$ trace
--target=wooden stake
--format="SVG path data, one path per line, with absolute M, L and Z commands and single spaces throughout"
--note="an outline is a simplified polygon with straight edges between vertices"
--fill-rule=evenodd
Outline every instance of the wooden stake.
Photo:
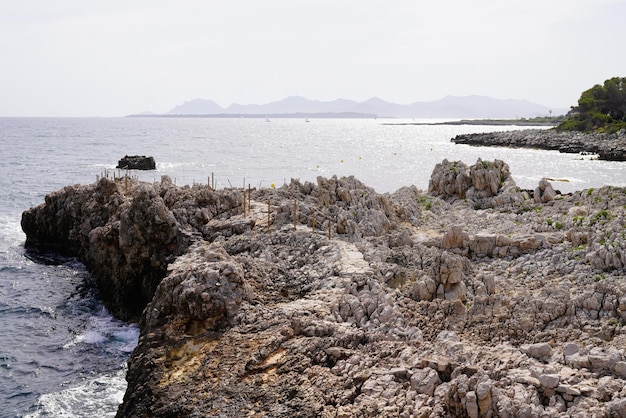
M 246 193 L 245 188 L 244 186 L 243 193 L 243 217 L 246 218 Z
M 297 216 L 297 202 L 294 198 L 293 209 L 293 216 L 294 230 L 296 230 Z
M 251 187 L 249 183 L 248 188 L 248 208 L 250 214 L 251 212 Z
M 329 217 L 328 222 L 328 239 L 331 240 L 331 221 Z

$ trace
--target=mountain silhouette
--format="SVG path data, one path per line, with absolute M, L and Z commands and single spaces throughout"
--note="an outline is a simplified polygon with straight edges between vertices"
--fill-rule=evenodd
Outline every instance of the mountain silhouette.
M 255 115 L 302 114 L 306 115 L 342 113 L 373 115 L 380 117 L 409 118 L 527 118 L 542 116 L 565 114 L 568 109 L 552 109 L 545 106 L 524 100 L 504 99 L 498 99 L 485 96 L 473 95 L 471 96 L 447 96 L 438 100 L 427 102 L 415 102 L 407 105 L 391 103 L 376 97 L 361 102 L 345 99 L 326 101 L 311 100 L 300 96 L 291 96 L 279 101 L 272 102 L 265 104 L 232 104 L 225 109 L 213 101 L 199 98 L 181 104 L 168 111 L 167 115 Z

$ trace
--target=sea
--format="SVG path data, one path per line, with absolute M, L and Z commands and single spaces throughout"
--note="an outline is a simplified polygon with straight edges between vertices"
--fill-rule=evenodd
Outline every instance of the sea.
M 514 126 L 422 125 L 425 121 L 388 119 L 190 118 L 0 118 L 0 406 L 0 417 L 113 417 L 124 395 L 126 363 L 138 339 L 138 326 L 119 321 L 110 315 L 100 301 L 91 276 L 79 260 L 24 248 L 25 237 L 19 226 L 22 212 L 43 202 L 46 194 L 72 184 L 90 184 L 103 175 L 126 174 L 115 169 L 118 160 L 126 155 L 154 156 L 157 170 L 130 173 L 142 180 L 153 182 L 167 174 L 178 186 L 212 182 L 217 187 L 278 187 L 295 179 L 314 182 L 318 176 L 354 176 L 383 194 L 411 184 L 426 191 L 433 167 L 444 159 L 472 164 L 479 158 L 486 160 L 501 159 L 508 163 L 514 178 L 521 188 L 534 189 L 542 177 L 552 178 L 553 187 L 564 193 L 605 185 L 626 186 L 626 163 L 599 161 L 592 157 L 537 150 L 474 147 L 454 144 L 449 140 L 458 134 L 521 129 Z

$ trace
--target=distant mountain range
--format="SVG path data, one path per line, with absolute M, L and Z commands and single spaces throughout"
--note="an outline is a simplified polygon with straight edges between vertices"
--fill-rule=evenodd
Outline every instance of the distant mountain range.
M 346 117 L 360 117 L 425 118 L 508 118 L 513 119 L 565 114 L 568 109 L 553 109 L 524 100 L 498 99 L 483 96 L 473 95 L 471 96 L 448 96 L 435 101 L 425 102 L 417 102 L 405 105 L 391 103 L 375 97 L 362 102 L 344 99 L 329 101 L 310 100 L 299 96 L 292 96 L 279 101 L 260 105 L 256 104 L 241 105 L 233 104 L 225 108 L 210 100 L 198 98 L 176 106 L 165 114 L 155 116 L 172 116 L 176 115 L 199 116 L 249 116 L 254 115 L 276 116 L 303 115 L 307 117 L 342 115 Z

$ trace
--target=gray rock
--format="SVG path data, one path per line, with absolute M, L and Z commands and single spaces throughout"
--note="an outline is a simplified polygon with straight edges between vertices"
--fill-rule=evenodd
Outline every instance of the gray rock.
M 534 190 L 534 203 L 545 203 L 553 201 L 556 197 L 556 193 L 546 178 L 542 178 L 539 183 L 538 187 Z
M 580 351 L 580 347 L 575 343 L 569 342 L 563 345 L 563 356 L 568 357 L 578 353 Z
M 442 246 L 443 249 L 464 248 L 468 246 L 470 240 L 468 234 L 462 230 L 461 226 L 453 226 L 443 235 Z
M 551 389 L 557 388 L 559 384 L 560 378 L 558 374 L 543 374 L 538 377 L 538 379 L 541 385 L 542 386 L 546 388 Z
M 413 373 L 410 379 L 411 385 L 412 388 L 419 393 L 431 396 L 434 394 L 435 389 L 441 382 L 438 373 L 434 370 L 430 368 L 421 369 L 413 370 Z
M 546 361 L 550 359 L 552 354 L 552 348 L 549 343 L 538 343 L 529 345 L 525 349 L 526 353 L 531 357 L 541 360 Z
M 622 378 L 626 378 L 626 362 L 624 361 L 620 361 L 616 363 L 615 366 L 614 370 L 616 374 L 617 375 Z
M 621 361 L 622 357 L 618 351 L 612 347 L 608 350 L 606 350 L 600 347 L 595 347 L 591 349 L 588 355 L 589 362 L 591 363 L 591 367 L 595 370 L 602 371 L 611 371 L 615 370 L 617 363 Z

